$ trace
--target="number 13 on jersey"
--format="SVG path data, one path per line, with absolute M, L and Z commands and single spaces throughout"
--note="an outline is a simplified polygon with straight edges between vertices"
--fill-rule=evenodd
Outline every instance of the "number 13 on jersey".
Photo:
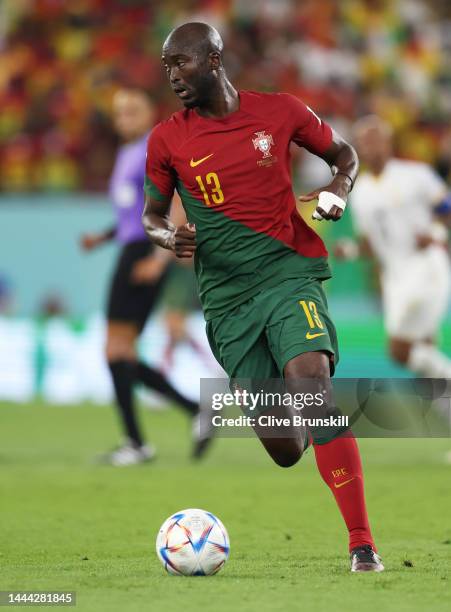
M 211 206 L 213 204 L 220 204 L 224 202 L 224 196 L 221 187 L 219 179 L 217 174 L 212 172 L 213 173 L 209 173 L 205 176 L 205 180 L 199 175 L 195 177 L 204 198 L 205 202 L 207 206 Z

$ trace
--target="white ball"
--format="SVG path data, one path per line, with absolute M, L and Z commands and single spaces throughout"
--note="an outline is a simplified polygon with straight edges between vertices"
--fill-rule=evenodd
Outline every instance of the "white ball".
M 158 557 L 168 573 L 176 575 L 193 576 L 211 575 L 217 573 L 225 563 L 229 555 L 230 543 L 226 529 L 220 520 L 212 513 L 199 509 L 186 509 L 174 514 L 165 521 L 159 531 L 156 541 L 156 549 Z

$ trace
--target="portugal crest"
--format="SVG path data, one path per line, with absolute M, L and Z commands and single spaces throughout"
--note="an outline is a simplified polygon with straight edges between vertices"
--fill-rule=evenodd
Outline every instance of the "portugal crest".
M 255 133 L 257 137 L 253 139 L 253 144 L 255 149 L 259 149 L 263 155 L 263 159 L 272 157 L 270 152 L 271 148 L 274 144 L 273 138 L 271 134 L 265 134 L 265 131 Z

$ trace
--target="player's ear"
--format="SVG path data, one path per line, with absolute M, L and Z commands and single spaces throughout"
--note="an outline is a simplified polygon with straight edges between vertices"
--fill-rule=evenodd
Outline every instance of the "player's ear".
M 209 55 L 209 63 L 211 70 L 218 70 L 221 64 L 221 57 L 219 53 L 217 52 L 211 52 Z

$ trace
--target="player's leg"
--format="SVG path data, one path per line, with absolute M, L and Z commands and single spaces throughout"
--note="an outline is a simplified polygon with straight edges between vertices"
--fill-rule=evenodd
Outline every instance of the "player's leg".
M 408 362 L 410 352 L 412 347 L 412 342 L 409 340 L 401 338 L 394 336 L 389 336 L 388 343 L 389 353 L 391 358 L 397 363 L 406 367 Z
M 140 331 L 143 329 L 149 317 L 152 313 L 161 296 L 166 289 L 167 283 L 172 274 L 172 266 L 170 266 L 162 276 L 154 283 L 140 284 L 141 285 L 131 284 L 128 290 L 128 301 L 130 305 L 128 311 L 129 315 L 136 321 Z M 136 360 L 135 374 L 136 380 L 150 389 L 159 392 L 192 417 L 196 415 L 198 411 L 198 404 L 177 391 L 162 372 L 149 366 L 141 359 Z M 148 241 L 144 248 L 148 251 L 149 247 Z M 146 256 L 144 251 L 141 256 Z
M 164 374 L 140 360 L 136 364 L 135 372 L 136 380 L 140 382 L 149 388 L 158 392 L 173 402 L 192 418 L 192 428 L 193 446 L 192 455 L 195 460 L 203 457 L 209 446 L 212 438 L 211 431 L 200 426 L 199 405 L 182 394 L 172 385 Z M 148 317 L 153 310 L 157 301 L 166 282 L 167 277 L 163 277 L 152 287 L 143 288 L 147 291 L 142 295 L 143 287 L 137 287 L 133 288 L 134 297 L 132 302 L 136 307 L 135 316 L 142 330 Z M 183 334 L 184 317 L 177 327 L 176 334 Z
M 189 309 L 188 297 L 189 287 L 191 282 L 193 273 L 191 268 L 187 268 L 181 264 L 175 262 L 171 267 L 167 282 L 164 290 L 165 320 L 165 325 L 168 336 L 167 344 L 163 352 L 163 370 L 168 372 L 172 368 L 174 351 L 176 347 L 187 339 L 186 320 L 186 314 Z
M 349 431 L 343 433 L 331 431 L 332 439 L 326 442 L 320 441 L 315 438 L 315 433 L 312 429 L 313 445 L 318 469 L 323 479 L 332 491 L 349 531 L 349 550 L 368 545 L 374 548 L 374 544 L 369 525 L 365 503 L 363 485 L 363 475 L 359 452 L 356 441 Z M 319 351 L 300 354 L 289 361 L 286 365 L 284 371 L 287 386 L 294 392 L 305 383 L 305 379 L 314 379 L 322 383 L 329 377 L 330 355 L 325 352 Z
M 292 290 L 287 285 L 285 295 L 273 312 L 267 331 L 275 360 L 283 370 L 285 381 L 291 394 L 316 384 L 322 388 L 331 386 L 329 377 L 338 359 L 338 351 L 335 330 L 327 310 L 327 302 L 319 282 L 293 283 Z M 318 469 L 323 479 L 332 492 L 348 529 L 351 558 L 353 571 L 381 571 L 383 567 L 377 554 L 371 533 L 365 504 L 362 467 L 357 443 L 350 431 L 332 430 L 324 437 L 324 431 L 310 429 Z
M 132 274 L 134 265 L 149 254 L 150 245 L 147 240 L 130 243 L 124 247 L 118 261 L 112 281 L 108 303 L 108 331 L 106 355 L 113 381 L 120 417 L 130 442 L 124 446 L 144 451 L 144 455 L 153 454 L 149 447 L 145 447 L 143 437 L 138 425 L 133 398 L 133 384 L 139 382 L 161 393 L 184 408 L 191 415 L 195 415 L 198 409 L 198 405 L 177 392 L 161 373 L 151 368 L 137 357 L 136 348 L 136 341 L 156 303 L 166 280 L 166 274 L 163 274 L 157 282 L 137 284 L 133 281 Z M 130 463 L 136 462 L 126 454 L 126 461 Z
M 105 351 L 115 393 L 116 405 L 122 428 L 126 439 L 124 444 L 105 456 L 106 460 L 114 465 L 129 465 L 147 460 L 153 456 L 154 450 L 144 443 L 144 438 L 138 423 L 133 395 L 133 386 L 135 378 L 136 360 L 136 341 L 141 329 L 130 294 L 132 287 L 131 278 L 134 264 L 148 253 L 150 247 L 142 241 L 136 241 L 123 246 L 117 261 L 110 287 L 107 306 L 107 334 Z
M 148 257 L 149 245 L 148 240 L 134 242 L 132 255 L 126 266 L 126 272 L 124 276 L 124 287 L 118 289 L 117 299 L 112 298 L 109 311 L 114 313 L 119 319 L 133 322 L 140 334 L 153 311 L 161 295 L 167 279 L 167 271 L 156 282 L 136 284 L 131 280 L 131 275 L 134 264 L 144 257 Z M 133 363 L 133 372 L 135 380 L 151 389 L 160 393 L 173 402 L 191 416 L 197 414 L 198 404 L 177 391 L 162 373 L 151 367 L 135 355 Z
M 139 332 L 137 327 L 134 323 L 123 321 L 113 321 L 109 320 L 107 326 L 106 356 L 112 379 L 120 421 L 127 441 L 121 446 L 108 455 L 108 461 L 116 465 L 128 465 L 150 459 L 154 454 L 153 449 L 145 444 L 139 425 L 133 399 L 133 385 L 135 376 L 134 372 L 136 360 L 135 345 Z
M 451 359 L 436 347 L 436 338 L 442 321 L 447 309 L 449 294 L 449 265 L 447 256 L 438 246 L 431 251 L 418 255 L 410 269 L 406 270 L 404 278 L 388 278 L 383 281 L 384 321 L 389 337 L 389 352 L 394 361 L 408 368 L 420 377 L 437 378 L 451 378 Z
M 389 353 L 393 360 L 412 371 L 417 377 L 451 379 L 451 359 L 437 347 L 436 339 L 448 306 L 450 281 L 448 256 L 441 248 L 437 247 L 422 255 L 419 264 L 425 264 L 417 269 L 411 282 L 407 282 L 400 279 L 383 285 L 385 325 L 389 335 Z M 445 409 L 434 402 L 433 407 L 449 424 L 450 418 L 449 409 Z M 447 462 L 451 463 L 451 452 L 446 457 Z
M 197 290 L 197 285 L 192 263 L 186 264 L 177 262 L 172 267 L 164 293 L 165 317 L 165 324 L 168 336 L 167 343 L 163 352 L 162 369 L 167 372 L 171 370 L 173 363 L 174 352 L 177 346 L 186 343 L 206 366 L 211 370 L 212 362 L 211 355 L 191 334 L 187 324 L 188 315 L 195 310 L 200 310 L 200 305 Z
M 140 359 L 135 364 L 134 372 L 136 380 L 145 386 L 163 395 L 168 399 L 172 401 L 188 415 L 194 417 L 198 412 L 198 404 L 186 397 L 175 388 L 161 372 L 151 367 Z
M 451 378 L 451 359 L 437 348 L 434 338 L 421 338 L 414 340 L 393 336 L 389 336 L 389 350 L 391 358 L 401 365 L 406 367 L 419 376 L 427 378 Z
M 414 340 L 393 336 L 389 336 L 389 352 L 392 359 L 399 364 L 409 369 L 420 377 L 431 378 L 451 378 L 451 359 L 444 353 L 438 349 L 434 338 L 423 338 Z
M 186 340 L 186 313 L 168 306 L 164 316 L 166 329 L 168 336 L 167 342 L 163 352 L 163 367 L 164 371 L 171 371 L 173 364 L 174 352 L 178 344 Z
M 281 467 L 288 468 L 296 464 L 301 458 L 304 451 L 308 445 L 308 440 L 306 428 L 292 425 L 282 427 L 262 425 L 257 421 L 253 428 L 255 432 L 266 451 L 275 463 Z M 265 416 L 265 423 L 269 422 L 268 418 L 274 417 L 276 419 L 288 419 L 291 424 L 296 413 L 293 406 L 282 404 L 260 412 L 258 416 Z M 274 373 L 271 377 L 273 380 L 279 372 L 274 367 Z
M 273 380 L 280 379 L 280 373 L 272 357 L 264 331 L 265 327 L 265 316 L 263 306 L 258 299 L 253 298 L 226 315 L 220 316 L 207 322 L 207 337 L 214 356 L 229 376 L 231 387 L 235 389 L 245 385 L 248 391 L 255 391 L 257 386 L 268 381 L 270 387 Z M 277 429 L 257 424 L 253 428 L 263 446 L 275 463 L 282 467 L 290 467 L 299 460 L 307 443 L 305 428 L 284 428 L 281 433 Z M 252 416 L 257 417 L 264 413 L 266 417 L 292 417 L 294 412 L 291 406 L 276 406 L 272 408 L 260 408 L 252 412 Z

